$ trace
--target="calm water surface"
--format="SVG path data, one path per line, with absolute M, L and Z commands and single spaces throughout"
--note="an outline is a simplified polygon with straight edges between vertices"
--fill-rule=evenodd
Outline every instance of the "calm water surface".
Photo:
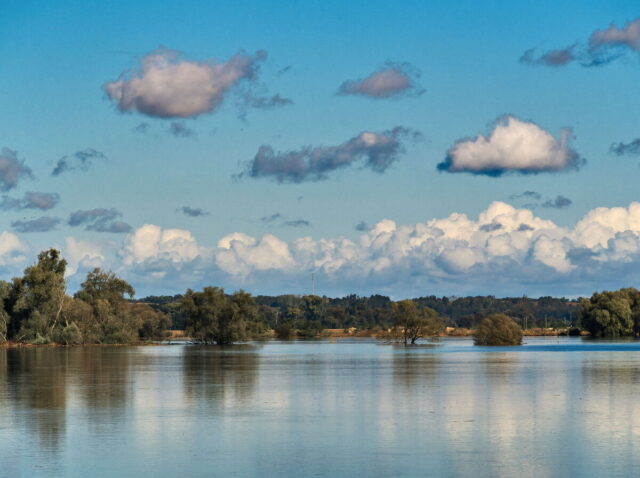
M 444 476 L 499 477 L 640 476 L 640 342 L 594 343 L 571 338 L 530 339 L 522 348 L 474 348 L 470 340 L 443 340 L 439 346 L 408 348 L 380 345 L 369 341 L 271 343 L 224 348 L 177 345 L 150 347 L 38 348 L 0 350 L 0 476 L 15 477 L 61 476 L 86 477 L 226 476 L 339 477 L 368 476 Z

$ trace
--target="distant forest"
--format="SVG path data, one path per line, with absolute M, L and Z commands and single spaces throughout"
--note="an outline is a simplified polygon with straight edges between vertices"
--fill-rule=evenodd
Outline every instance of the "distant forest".
M 568 327 L 579 323 L 579 299 L 545 297 L 535 298 L 524 297 L 510 298 L 497 298 L 493 296 L 447 297 L 426 296 L 413 299 L 416 305 L 429 307 L 437 312 L 446 325 L 451 327 L 474 328 L 488 315 L 502 313 L 514 318 L 523 328 L 546 327 Z M 360 329 L 390 328 L 393 324 L 392 300 L 388 296 L 376 295 L 365 297 L 351 295 L 341 298 L 289 295 L 259 296 L 253 297 L 258 306 L 258 317 L 260 322 L 273 329 L 283 322 L 305 322 L 305 312 L 309 299 L 313 297 L 318 311 L 314 316 L 319 318 L 320 324 L 314 324 L 316 328 L 337 329 L 355 328 Z M 181 330 L 186 327 L 186 322 L 180 308 L 181 294 L 172 296 L 149 296 L 135 301 L 147 304 L 157 311 L 167 314 L 171 319 L 173 329 Z

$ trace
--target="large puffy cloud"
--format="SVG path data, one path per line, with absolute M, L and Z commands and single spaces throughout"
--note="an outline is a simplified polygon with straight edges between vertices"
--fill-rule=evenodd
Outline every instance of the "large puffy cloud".
M 179 229 L 164 229 L 156 225 L 148 224 L 137 229 L 126 238 L 121 254 L 123 264 L 125 268 L 130 268 L 138 275 L 148 275 L 155 279 L 162 279 L 168 276 L 173 277 L 182 270 L 186 270 L 190 273 L 199 274 L 198 269 L 204 264 L 209 263 L 210 251 L 204 247 L 200 247 L 190 231 Z
M 272 178 L 279 182 L 291 182 L 298 183 L 306 181 L 315 181 L 327 179 L 330 173 L 339 169 L 347 167 L 359 162 L 370 169 L 379 173 L 384 172 L 397 158 L 404 150 L 402 139 L 413 132 L 403 127 L 396 127 L 390 130 L 379 133 L 365 131 L 337 146 L 306 147 L 293 151 L 277 152 L 271 146 L 265 145 L 261 146 L 245 172 L 239 175 L 257 178 Z
M 113 101 L 118 109 L 123 112 L 136 111 L 148 116 L 164 118 L 189 118 L 214 111 L 222 102 L 227 92 L 240 82 L 255 77 L 259 63 L 267 55 L 263 52 L 259 52 L 252 56 L 240 51 L 225 62 L 208 61 L 204 62 L 186 60 L 180 53 L 167 49 L 159 49 L 143 57 L 137 70 L 125 71 L 118 80 L 106 83 L 104 89 L 109 99 Z
M 85 270 L 104 266 L 107 260 L 104 248 L 101 244 L 83 240 L 79 240 L 73 237 L 67 237 L 65 240 L 65 245 L 63 249 L 63 254 L 67 262 L 66 276 L 71 276 L 75 274 L 81 269 Z
M 578 43 L 565 48 L 553 50 L 537 54 L 535 49 L 528 49 L 519 60 L 525 64 L 550 66 L 554 67 L 565 66 L 573 62 L 579 62 L 582 66 L 591 67 L 605 65 L 624 55 L 627 51 L 640 52 L 640 18 L 628 22 L 621 28 L 612 23 L 608 28 L 595 30 L 590 36 L 587 42 Z
M 400 64 L 388 63 L 385 67 L 371 74 L 365 78 L 354 80 L 348 80 L 342 83 L 338 90 L 338 94 L 343 95 L 358 95 L 376 99 L 395 98 L 412 94 L 418 95 L 425 91 L 418 87 L 417 80 L 419 73 L 408 64 Z
M 555 172 L 579 168 L 584 161 L 569 145 L 572 138 L 571 130 L 566 128 L 562 130 L 557 138 L 534 123 L 520 120 L 512 116 L 506 116 L 498 119 L 491 133 L 487 136 L 480 135 L 473 139 L 463 139 L 458 141 L 450 148 L 444 161 L 437 166 L 440 171 L 453 172 L 463 172 L 493 176 L 500 176 L 506 173 L 532 174 L 544 172 Z
M 32 170 L 23 163 L 25 162 L 18 159 L 17 152 L 8 148 L 2 148 L 0 155 L 0 191 L 9 191 L 17 186 L 22 178 L 33 178 Z

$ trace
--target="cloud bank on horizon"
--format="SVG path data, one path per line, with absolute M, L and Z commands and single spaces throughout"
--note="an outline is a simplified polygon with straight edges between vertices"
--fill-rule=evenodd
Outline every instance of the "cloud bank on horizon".
M 239 232 L 228 234 L 214 243 L 201 244 L 189 230 L 167 229 L 149 223 L 130 232 L 120 244 L 67 238 L 63 251 L 73 265 L 70 275 L 98 266 L 110 268 L 137 284 L 149 287 L 165 284 L 167 280 L 178 281 L 181 287 L 201 286 L 213 281 L 227 287 L 249 287 L 257 292 L 272 293 L 285 286 L 295 286 L 293 292 L 303 292 L 309 274 L 315 271 L 327 290 L 335 294 L 346 294 L 354 291 L 383 291 L 396 297 L 441 292 L 454 287 L 468 293 L 488 293 L 487 284 L 500 287 L 505 293 L 519 294 L 531 288 L 547 294 L 584 294 L 603 284 L 618 288 L 632 278 L 640 279 L 640 203 L 635 202 L 626 207 L 596 208 L 588 212 L 571 228 L 562 227 L 549 220 L 536 216 L 530 209 L 520 209 L 496 200 L 474 219 L 459 213 L 415 224 L 401 225 L 386 218 L 363 231 L 356 241 L 341 237 L 323 239 L 304 236 L 288 242 L 270 233 L 258 238 Z M 27 242 L 12 233 L 5 232 L 0 235 L 0 266 L 23 266 L 27 252 L 36 255 Z

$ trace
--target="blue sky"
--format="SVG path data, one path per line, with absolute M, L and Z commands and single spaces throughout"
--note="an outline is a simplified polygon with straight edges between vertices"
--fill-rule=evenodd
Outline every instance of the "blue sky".
M 382 292 L 397 297 L 428 294 L 581 295 L 597 289 L 634 285 L 640 249 L 640 221 L 630 204 L 639 200 L 636 184 L 640 159 L 630 148 L 620 155 L 610 153 L 610 145 L 640 138 L 638 88 L 640 48 L 635 49 L 633 23 L 640 15 L 636 2 L 489 2 L 240 2 L 35 2 L 4 2 L 0 7 L 1 96 L 0 147 L 9 148 L 31 171 L 1 193 L 18 200 L 28 192 L 57 193 L 60 200 L 51 209 L 7 205 L 0 215 L 0 253 L 5 275 L 18 274 L 43 247 L 60 247 L 73 265 L 69 281 L 72 290 L 91 266 L 109 267 L 131 281 L 141 294 L 173 292 L 209 284 L 261 293 L 308 292 L 312 270 L 318 275 L 319 292 L 333 294 Z M 220 65 L 240 54 L 258 70 L 231 83 L 210 111 L 168 118 L 120 105 L 104 86 L 143 75 L 140 64 L 161 47 L 182 53 L 169 64 Z M 531 153 L 515 147 L 503 151 L 500 175 L 487 175 L 477 150 L 470 157 L 474 165 L 455 173 L 436 169 L 455 145 L 491 134 L 498 117 L 509 133 L 522 123 L 522 134 L 543 134 L 561 154 L 552 167 L 535 164 L 526 170 L 514 163 Z M 348 150 L 350 165 L 325 169 L 322 180 L 306 175 L 302 180 L 278 182 L 270 175 L 235 177 L 248 168 L 261 146 L 268 145 L 278 161 L 288 151 L 304 156 L 305 146 L 324 158 Z M 613 24 L 617 29 L 598 44 L 598 51 L 620 55 L 606 65 L 585 67 L 583 58 L 558 66 L 526 64 L 518 60 L 532 47 L 538 55 L 572 46 L 589 56 L 589 37 Z M 411 88 L 393 90 L 389 97 L 337 93 L 342 84 L 391 70 L 411 78 Z M 397 139 L 398 149 L 383 155 L 383 172 L 373 171 L 359 134 L 370 131 L 384 139 L 397 126 L 411 132 Z M 74 154 L 91 149 L 104 155 L 89 158 L 91 164 L 54 176 L 50 173 L 61 158 L 80 164 Z M 434 225 L 453 214 L 465 214 L 471 222 L 464 233 L 450 224 Z M 482 219 L 497 225 L 493 230 L 478 218 L 497 200 L 514 209 L 495 208 Z M 254 107 L 276 95 L 291 101 L 268 108 Z M 83 210 L 86 221 L 71 227 L 70 214 Z M 184 205 L 207 213 L 194 218 L 179 211 Z M 576 169 L 565 162 L 566 153 L 582 160 Z M 563 127 L 572 129 L 568 145 L 561 142 Z M 187 85 L 174 96 L 188 101 Z M 172 123 L 177 123 L 184 136 L 171 134 Z M 531 210 L 531 219 L 522 219 L 522 210 Z

